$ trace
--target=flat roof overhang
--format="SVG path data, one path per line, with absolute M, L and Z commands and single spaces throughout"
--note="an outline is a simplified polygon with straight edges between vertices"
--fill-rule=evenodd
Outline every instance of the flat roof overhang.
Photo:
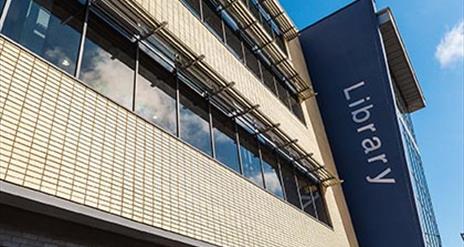
M 380 10 L 377 14 L 379 21 L 381 35 L 384 43 L 387 59 L 392 76 L 395 80 L 398 89 L 406 105 L 406 110 L 409 114 L 425 107 L 425 99 L 418 81 L 411 63 L 400 35 L 394 18 L 390 8 Z

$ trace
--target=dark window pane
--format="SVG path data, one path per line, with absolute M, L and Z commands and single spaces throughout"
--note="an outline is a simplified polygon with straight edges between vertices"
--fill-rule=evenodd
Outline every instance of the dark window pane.
M 267 150 L 267 148 L 262 146 L 261 150 L 262 156 L 262 161 L 264 176 L 265 185 L 266 189 L 282 199 L 284 198 L 283 190 L 282 181 L 279 168 L 275 154 Z
M 278 95 L 279 99 L 289 108 L 290 108 L 289 97 L 288 91 L 287 90 L 282 83 L 277 81 L 276 83 Z
M 282 159 L 281 162 L 281 168 L 284 185 L 286 200 L 298 208 L 301 208 L 300 199 L 298 193 L 298 189 L 296 183 L 294 171 L 293 167 L 291 167 L 291 165 L 286 162 L 282 162 Z
M 298 118 L 304 123 L 304 116 L 301 104 L 300 104 L 294 96 L 290 96 L 289 99 L 291 106 L 292 111 L 297 117 Z
M 153 60 L 143 53 L 141 51 L 139 73 L 136 87 L 135 112 L 137 113 L 149 121 L 158 125 L 172 134 L 176 134 L 176 101 L 175 82 L 174 77 Z
M 261 21 L 261 15 L 259 10 L 257 6 L 254 2 L 255 1 L 250 0 L 246 1 L 248 2 L 248 7 L 253 15 L 257 20 Z
M 276 88 L 275 83 L 274 76 L 269 69 L 262 66 L 263 77 L 263 81 L 266 86 L 275 94 L 277 94 L 276 92 Z
M 200 0 L 182 0 L 186 5 L 190 7 L 190 8 L 194 13 L 195 15 L 200 16 L 201 11 Z
M 273 35 L 274 34 L 270 23 L 263 18 L 263 20 L 262 24 L 265 30 L 267 31 L 268 35 L 272 38 L 274 38 Z
M 5 35 L 47 60 L 71 74 L 75 72 L 76 63 L 85 9 L 84 5 L 77 1 L 31 0 L 12 0 L 2 31 Z
M 90 15 L 87 34 L 85 42 L 81 72 L 79 76 L 83 81 L 87 83 L 99 92 L 125 107 L 128 109 L 132 109 L 133 82 L 134 80 L 135 52 L 136 50 L 135 45 L 104 22 L 94 15 Z
M 7 0 L 0 0 L 0 16 L 1 16 L 5 2 Z
M 297 175 L 298 181 L 298 185 L 300 196 L 301 196 L 302 208 L 305 212 L 317 218 L 316 208 L 314 202 L 313 193 L 316 189 L 317 191 L 317 186 L 310 181 L 309 180 L 309 179 L 301 175 Z
M 207 154 L 211 155 L 211 140 L 208 109 L 206 101 L 204 99 L 182 85 L 180 93 L 180 138 L 184 140 Z
M 238 36 L 237 32 L 227 25 L 225 25 L 225 30 L 226 42 L 232 49 L 240 59 L 243 59 L 243 56 L 242 43 L 239 37 Z
M 261 77 L 260 65 L 259 61 L 256 56 L 251 50 L 249 47 L 245 46 L 245 54 L 246 64 L 249 69 L 261 80 L 262 76 Z
M 238 155 L 238 147 L 236 141 L 236 135 L 234 123 L 232 119 L 229 119 L 220 113 L 214 113 L 213 116 L 213 125 L 215 149 L 216 155 L 216 159 L 218 160 L 232 169 L 240 173 L 240 167 Z
M 284 53 L 287 54 L 287 50 L 285 44 L 283 36 L 276 34 L 275 33 L 276 41 L 277 45 L 281 48 Z
M 317 189 L 313 191 L 313 195 L 316 208 L 319 220 L 329 225 L 330 225 L 330 219 L 327 210 L 325 202 L 322 194 L 320 190 L 320 187 L 317 187 Z
M 243 171 L 243 175 L 259 186 L 263 187 L 263 180 L 260 159 L 258 149 L 258 144 L 256 138 L 252 135 L 247 132 L 247 131 L 240 129 L 239 135 L 240 137 L 240 152 L 242 163 Z
M 214 33 L 216 33 L 218 37 L 222 40 L 223 40 L 224 36 L 223 38 L 222 20 L 216 10 L 216 7 L 207 0 L 203 0 L 203 18 L 205 23 L 212 29 Z

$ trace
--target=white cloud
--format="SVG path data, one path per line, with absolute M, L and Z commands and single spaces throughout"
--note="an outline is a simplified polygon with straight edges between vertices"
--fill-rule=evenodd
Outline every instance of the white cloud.
M 452 29 L 447 32 L 441 40 L 436 49 L 435 55 L 440 63 L 442 68 L 445 68 L 457 63 L 458 63 L 464 59 L 464 20 L 459 21 Z

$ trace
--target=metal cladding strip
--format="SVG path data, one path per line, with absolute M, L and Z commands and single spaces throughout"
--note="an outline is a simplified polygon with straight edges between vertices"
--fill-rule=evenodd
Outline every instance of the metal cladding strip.
M 205 96 L 209 95 L 221 88 L 228 86 L 230 82 L 227 81 L 209 65 L 197 58 L 202 56 L 196 54 L 173 34 L 167 28 L 159 28 L 166 25 L 161 22 L 159 22 L 150 15 L 137 3 L 132 0 L 100 0 L 94 2 L 93 6 L 111 14 L 110 17 L 115 18 L 114 14 L 118 14 L 119 19 L 114 21 L 123 21 L 125 25 L 128 25 L 135 30 L 137 35 L 145 37 L 150 30 L 159 30 L 154 36 L 162 41 L 173 52 L 177 54 L 176 63 L 187 64 L 198 61 L 191 66 L 179 72 L 183 75 L 199 79 L 203 78 L 203 80 L 196 80 L 196 87 L 202 89 Z M 219 103 L 221 109 L 228 109 L 226 113 L 233 117 L 233 115 L 242 112 L 248 111 L 248 114 L 239 118 L 258 131 L 259 127 L 263 128 L 275 126 L 270 131 L 262 135 L 272 142 L 275 147 L 288 143 L 293 140 L 279 128 L 254 105 L 241 95 L 237 90 L 232 87 L 228 87 L 228 89 L 215 97 L 213 103 Z M 297 166 L 303 167 L 303 171 L 316 176 L 320 183 L 326 187 L 340 182 L 338 178 L 326 169 L 317 161 L 310 157 L 304 149 L 295 142 L 279 150 L 291 158 Z M 300 156 L 305 158 L 300 161 L 296 161 Z M 290 155 L 294 153 L 297 155 Z
M 259 42 L 257 47 L 263 47 L 262 50 L 266 56 L 271 62 L 273 66 L 281 72 L 289 83 L 294 87 L 299 97 L 300 101 L 303 101 L 315 95 L 314 91 L 309 83 L 302 78 L 295 69 L 285 53 L 281 49 L 278 45 L 256 18 L 242 1 L 232 0 L 216 0 L 223 8 L 227 8 L 228 12 L 233 13 L 234 18 L 240 26 L 240 29 L 255 40 Z

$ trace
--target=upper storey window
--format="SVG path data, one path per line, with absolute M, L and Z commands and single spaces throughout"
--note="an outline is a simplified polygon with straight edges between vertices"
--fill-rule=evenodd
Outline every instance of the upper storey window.
M 215 33 L 217 37 L 223 41 L 224 40 L 223 29 L 223 24 L 222 20 L 217 11 L 217 9 L 213 4 L 208 1 L 204 1 L 203 6 L 203 17 L 204 21 L 209 28 Z
M 170 74 L 162 68 L 152 59 L 148 57 L 145 53 L 140 52 L 140 65 L 137 83 L 136 85 L 135 112 L 137 113 L 149 121 L 158 125 L 172 134 L 175 135 L 177 130 L 176 109 L 176 88 L 174 76 Z
M 222 114 L 215 111 L 212 116 L 213 116 L 213 127 L 215 151 L 216 155 L 216 159 L 220 161 L 232 169 L 239 173 L 240 173 L 240 166 L 238 154 L 238 149 L 236 138 L 236 128 L 235 124 L 233 120 L 228 118 Z
M 266 189 L 271 192 L 275 195 L 283 199 L 284 197 L 283 187 L 283 183 L 280 172 L 279 166 L 277 162 L 277 157 L 273 152 L 266 148 L 262 148 L 261 151 L 262 158 L 263 174 Z
M 180 125 L 180 138 L 209 155 L 212 155 L 211 138 L 208 105 L 207 101 L 203 98 L 195 94 L 183 86 L 180 91 L 180 113 L 179 117 Z
M 276 43 L 282 50 L 286 54 L 287 54 L 287 50 L 285 44 L 284 38 L 282 34 L 282 32 L 279 27 L 274 20 L 272 20 L 270 15 L 264 7 L 256 0 L 246 0 L 248 8 L 255 18 L 259 21 L 270 36 L 271 38 L 275 39 Z
M 288 85 L 285 86 L 281 74 L 279 77 L 272 67 L 270 61 L 266 56 L 256 45 L 251 38 L 241 31 L 239 25 L 224 7 L 211 0 L 181 0 L 194 15 L 198 17 L 215 36 L 228 47 L 231 52 L 265 85 L 269 88 L 274 95 L 280 99 L 284 104 L 298 119 L 304 123 L 304 115 L 302 114 L 301 104 L 294 100 L 298 97 Z M 278 46 L 286 53 L 286 50 L 284 38 L 279 28 L 275 22 L 271 20 L 265 9 L 255 0 L 248 0 L 247 3 L 250 10 L 268 32 Z
M 132 108 L 133 89 L 136 46 L 95 15 L 91 14 L 89 18 L 88 28 L 85 43 L 82 63 L 79 78 L 86 82 L 96 90 L 114 100 L 128 109 Z
M 201 17 L 201 1 L 203 0 L 183 0 L 195 14 L 196 15 L 200 17 Z
M 285 190 L 286 200 L 298 208 L 301 208 L 301 203 L 300 199 L 294 171 L 294 168 L 287 162 L 281 159 L 280 158 L 282 176 Z
M 240 128 L 239 134 L 240 138 L 240 152 L 243 170 L 243 175 L 259 186 L 264 187 L 261 164 L 260 159 L 257 140 L 255 136 Z
M 85 5 L 75 0 L 68 1 L 50 0 L 16 0 L 11 3 L 2 31 L 7 36 L 69 73 L 73 74 L 75 70 L 85 11 Z M 3 0 L 1 0 L 0 7 L 3 7 Z

